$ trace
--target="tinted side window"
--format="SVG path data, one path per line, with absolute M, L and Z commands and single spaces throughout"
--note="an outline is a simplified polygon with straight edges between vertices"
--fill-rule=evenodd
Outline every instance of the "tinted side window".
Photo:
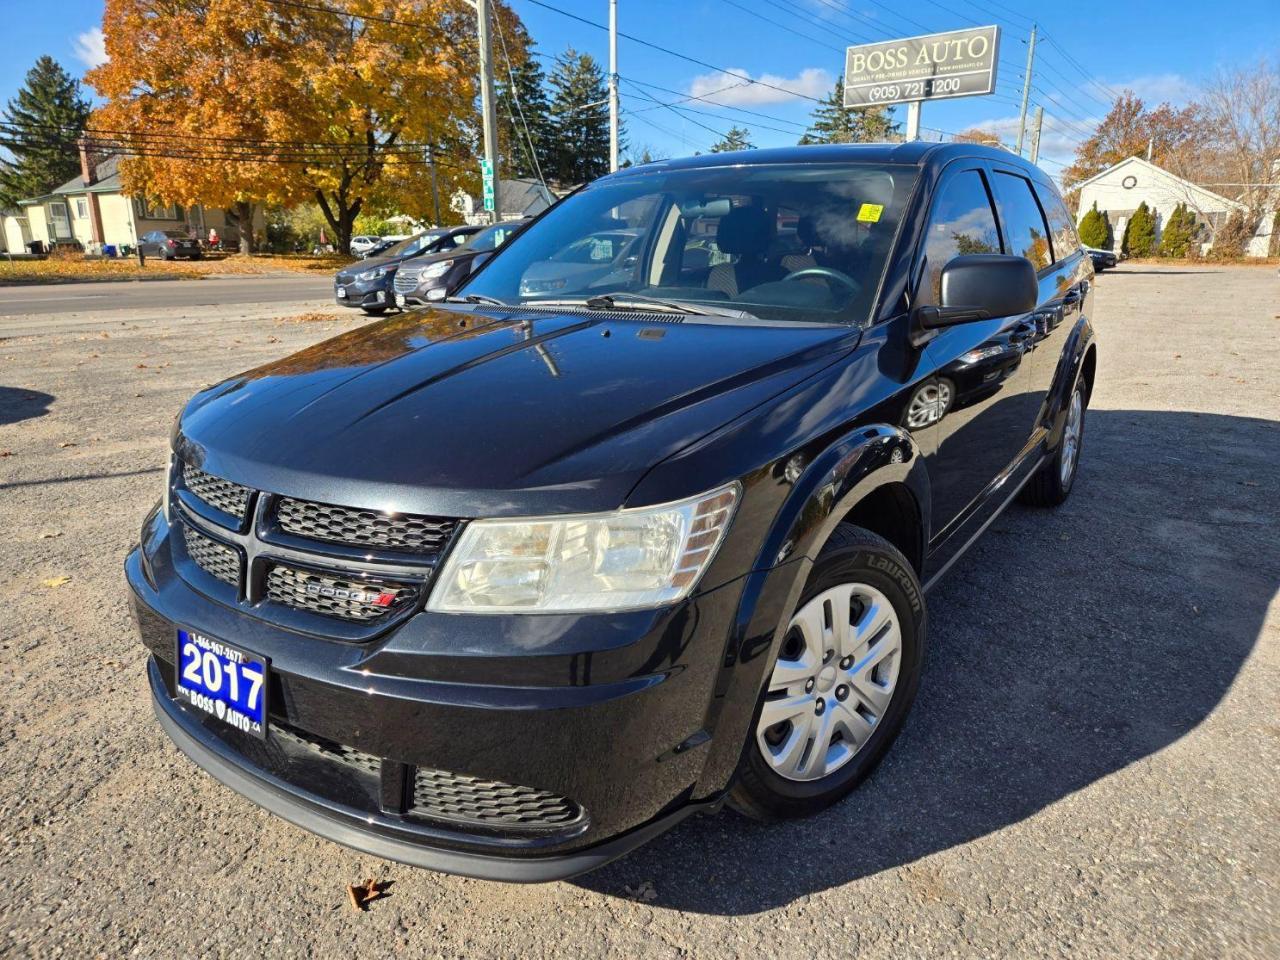
M 1049 231 L 1039 204 L 1032 190 L 1030 182 L 1022 177 L 997 171 L 994 175 L 993 185 L 1008 243 L 1008 252 L 1031 260 L 1038 271 L 1052 264 L 1052 256 L 1049 244 Z
M 994 213 L 983 177 L 979 172 L 970 170 L 957 173 L 945 182 L 933 206 L 924 246 L 924 268 L 919 296 L 920 303 L 940 303 L 941 270 L 952 259 L 959 255 L 1002 252 Z
M 1060 261 L 1070 256 L 1081 246 L 1073 220 L 1059 196 L 1053 191 L 1037 183 L 1036 190 L 1047 218 L 1051 235 L 1054 259 Z

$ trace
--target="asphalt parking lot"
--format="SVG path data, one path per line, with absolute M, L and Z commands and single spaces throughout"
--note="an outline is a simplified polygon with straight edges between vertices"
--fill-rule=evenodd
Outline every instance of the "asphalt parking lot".
M 896 747 L 872 779 L 845 804 L 807 821 L 766 828 L 730 813 L 690 821 L 627 859 L 575 881 L 525 888 L 436 875 L 363 856 L 300 832 L 223 789 L 178 754 L 159 731 L 148 704 L 143 655 L 130 624 L 120 566 L 144 513 L 159 495 L 168 428 L 183 399 L 199 387 L 362 322 L 289 320 L 314 304 L 244 303 L 218 308 L 153 304 L 101 312 L 73 304 L 35 319 L 0 302 L 0 712 L 0 956 L 449 957 L 695 956 L 700 957 L 931 956 L 1280 957 L 1280 304 L 1275 269 L 1122 267 L 1099 278 L 1095 321 L 1101 354 L 1077 489 L 1057 512 L 1012 507 L 932 594 L 929 659 L 916 706 Z M 344 886 L 370 876 L 392 882 L 367 914 L 351 910 Z

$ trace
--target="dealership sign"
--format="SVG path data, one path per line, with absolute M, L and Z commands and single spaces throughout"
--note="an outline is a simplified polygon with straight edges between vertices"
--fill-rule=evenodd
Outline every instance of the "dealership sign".
M 849 47 L 846 56 L 844 103 L 846 108 L 991 94 L 995 88 L 999 41 L 999 26 L 987 26 L 924 36 Z

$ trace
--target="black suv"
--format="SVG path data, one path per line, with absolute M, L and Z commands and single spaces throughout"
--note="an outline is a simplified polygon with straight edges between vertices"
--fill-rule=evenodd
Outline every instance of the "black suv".
M 1014 497 L 1051 507 L 1073 488 L 1097 361 L 1089 318 L 1093 270 L 1058 194 L 1044 173 L 1006 152 L 977 146 L 911 144 L 762 150 L 648 164 L 600 179 L 541 215 L 446 302 L 345 334 L 197 393 L 176 422 L 166 488 L 126 565 L 158 719 L 180 749 L 222 782 L 294 823 L 367 852 L 445 871 L 518 881 L 569 877 L 628 851 L 690 814 L 728 803 L 764 819 L 809 814 L 843 798 L 871 772 L 901 728 L 917 689 L 925 649 L 926 591 Z M 587 271 L 563 252 L 586 238 L 622 231 L 635 241 L 618 265 Z M 928 415 L 910 415 L 923 396 L 934 398 Z

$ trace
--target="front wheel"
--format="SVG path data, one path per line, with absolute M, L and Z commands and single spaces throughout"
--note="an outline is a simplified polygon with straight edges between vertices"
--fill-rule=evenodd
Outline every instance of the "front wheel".
M 900 731 L 915 695 L 923 659 L 926 619 L 923 591 L 907 559 L 885 539 L 847 523 L 837 528 L 814 565 L 760 698 L 756 716 L 729 800 L 738 811 L 762 820 L 809 816 L 841 800 L 871 773 Z
M 1069 401 L 1062 435 L 1052 456 L 1047 459 L 1023 489 L 1021 496 L 1023 502 L 1033 506 L 1052 507 L 1063 503 L 1070 494 L 1077 473 L 1084 440 L 1085 413 L 1087 408 L 1086 387 L 1083 381 L 1077 383 Z
M 361 307 L 361 309 L 366 315 L 373 316 L 381 316 L 386 312 L 387 308 L 385 307 Z

